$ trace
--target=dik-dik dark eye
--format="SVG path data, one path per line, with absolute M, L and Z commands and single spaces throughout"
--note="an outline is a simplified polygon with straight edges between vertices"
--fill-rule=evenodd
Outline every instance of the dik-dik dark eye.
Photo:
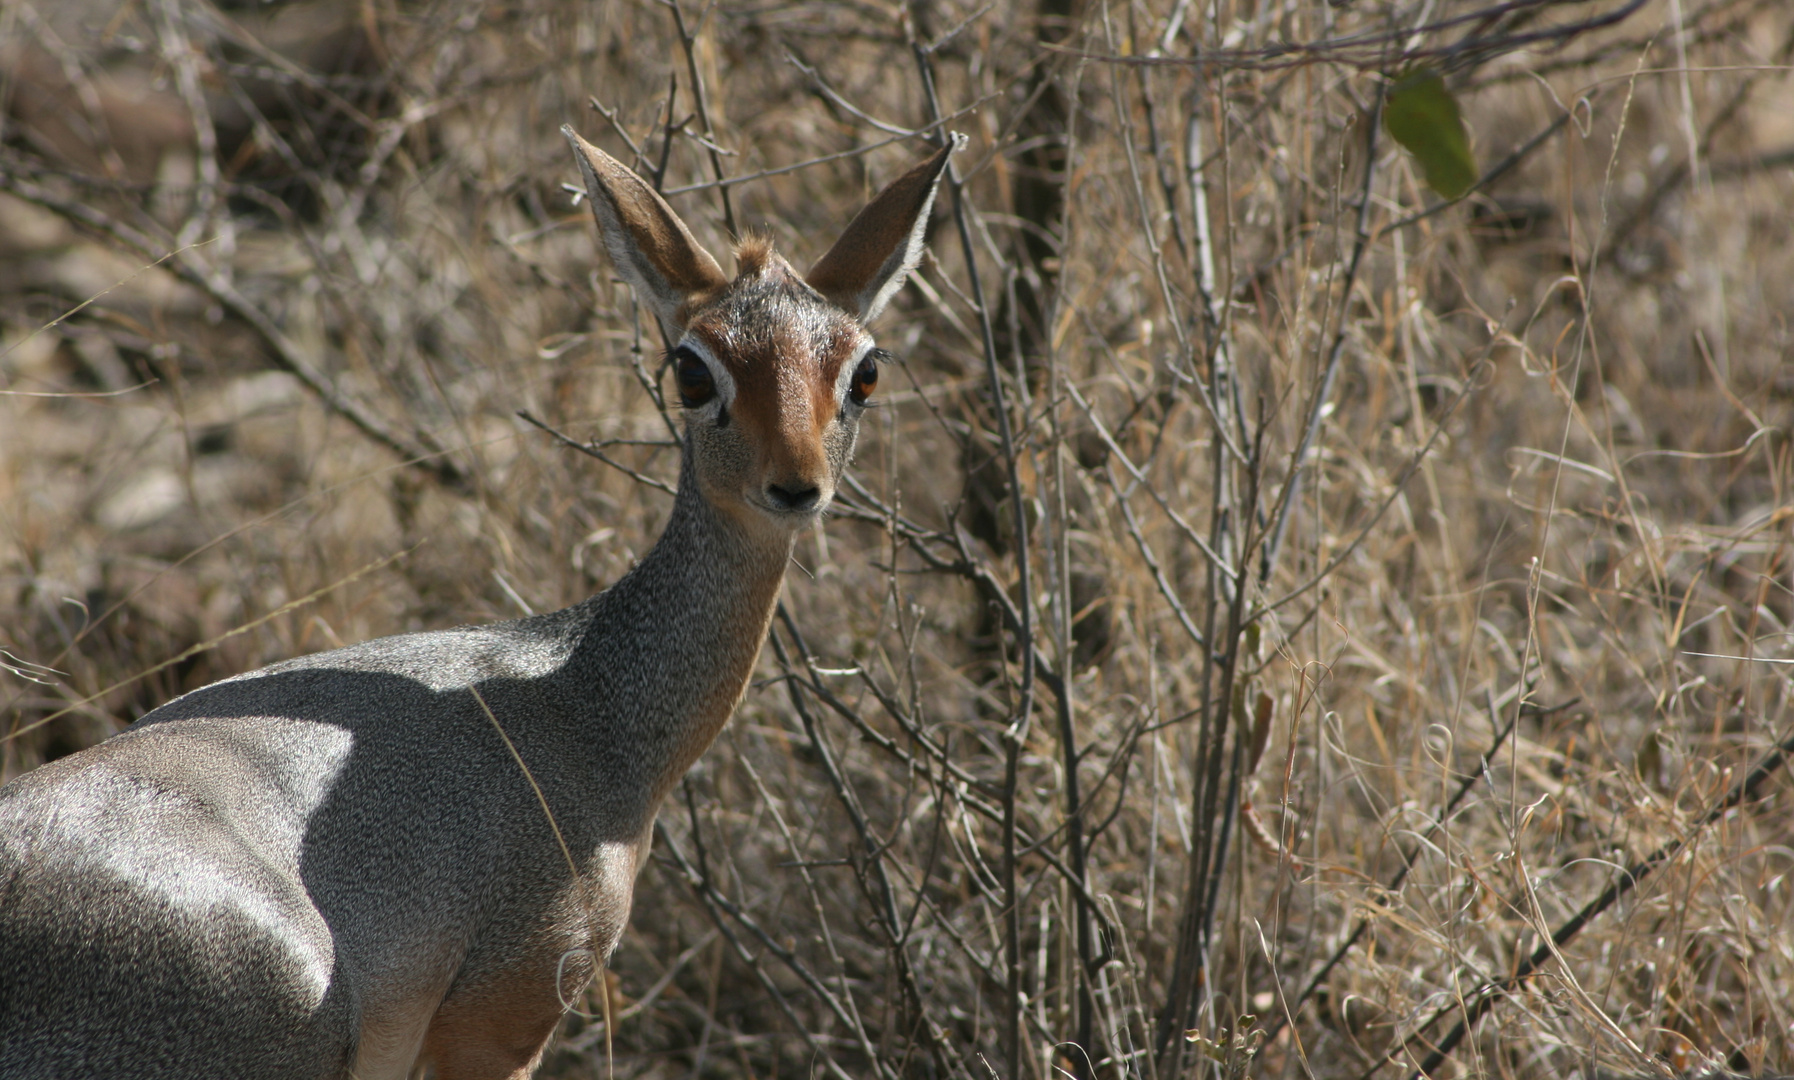
M 674 373 L 682 405 L 687 408 L 694 408 L 704 405 L 714 398 L 716 391 L 714 378 L 707 364 L 691 348 L 679 347 L 673 354 Z
M 883 350 L 873 349 L 864 355 L 854 372 L 849 391 L 850 400 L 857 406 L 865 407 L 878 382 L 878 361 L 889 357 Z

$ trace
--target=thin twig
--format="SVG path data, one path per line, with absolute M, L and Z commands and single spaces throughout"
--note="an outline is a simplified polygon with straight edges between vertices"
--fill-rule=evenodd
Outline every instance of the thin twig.
M 1554 931 L 1548 940 L 1540 945 L 1505 978 L 1490 982 L 1463 997 L 1468 1004 L 1461 1019 L 1410 1075 L 1409 1080 L 1430 1076 L 1449 1058 L 1457 1046 L 1491 1008 L 1529 978 L 1609 907 L 1636 888 L 1644 879 L 1684 850 L 1709 826 L 1753 796 L 1758 788 L 1781 769 L 1794 750 L 1794 733 L 1779 741 L 1753 765 L 1752 769 L 1707 810 L 1690 829 L 1624 870 L 1605 890 Z M 1359 1077 L 1368 1080 L 1380 1069 L 1403 1054 L 1440 1019 L 1455 1010 L 1455 1006 L 1436 1013 Z
M 206 267 L 188 251 L 176 250 L 171 267 L 182 279 L 206 292 L 221 306 L 248 324 L 269 348 L 276 366 L 298 378 L 328 409 L 346 419 L 369 438 L 392 451 L 407 464 L 459 493 L 468 490 L 469 478 L 463 470 L 445 457 L 446 451 L 427 440 L 417 445 L 397 434 L 386 422 L 335 386 L 265 312 L 210 267 Z M 139 257 L 154 262 L 169 257 L 165 246 L 96 208 L 61 197 L 49 189 L 27 179 L 0 160 L 0 180 L 8 192 L 104 234 L 132 249 Z

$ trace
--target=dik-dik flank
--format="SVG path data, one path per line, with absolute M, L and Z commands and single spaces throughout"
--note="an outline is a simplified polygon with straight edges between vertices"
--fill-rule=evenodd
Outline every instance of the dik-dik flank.
M 425 1065 L 443 1080 L 529 1076 L 571 996 L 618 943 L 659 803 L 714 738 L 741 697 L 768 626 L 795 538 L 829 506 L 880 373 L 868 325 L 915 266 L 950 144 L 881 191 L 807 275 L 799 275 L 763 240 L 739 244 L 732 281 L 653 189 L 567 129 L 610 260 L 665 329 L 685 418 L 680 485 L 663 534 L 641 563 L 606 591 L 565 611 L 518 621 L 388 638 L 289 661 L 217 683 L 165 704 L 110 741 L 39 768 L 0 789 L 0 1077 L 406 1078 Z

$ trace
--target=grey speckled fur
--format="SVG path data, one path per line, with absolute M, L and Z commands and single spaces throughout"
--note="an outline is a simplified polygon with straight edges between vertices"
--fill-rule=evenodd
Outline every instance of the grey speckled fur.
M 742 277 L 727 283 L 654 194 L 608 157 L 575 139 L 606 242 L 623 274 L 680 333 L 704 344 L 720 385 L 716 403 L 688 411 L 681 482 L 664 534 L 639 565 L 604 593 L 562 612 L 505 623 L 393 637 L 277 664 L 197 690 L 159 708 L 110 741 L 45 766 L 0 789 L 0 1078 L 403 1077 L 427 1061 L 441 1078 L 528 1076 L 571 995 L 617 944 L 658 805 L 733 712 L 763 641 L 795 535 L 816 522 L 851 454 L 859 407 L 840 399 L 841 370 L 871 347 L 858 318 L 825 300 L 767 248 L 743 257 Z M 921 224 L 945 163 L 944 150 L 880 195 L 843 237 L 889 234 L 905 247 L 830 256 L 831 295 L 885 296 L 920 254 Z M 817 504 L 801 513 L 768 509 L 766 492 L 773 483 L 814 485 Z M 761 296 L 774 296 L 788 315 L 766 316 Z M 554 817 L 551 825 L 513 747 Z

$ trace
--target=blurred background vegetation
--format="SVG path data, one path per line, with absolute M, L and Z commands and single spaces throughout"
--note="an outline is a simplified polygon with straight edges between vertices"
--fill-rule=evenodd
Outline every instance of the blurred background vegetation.
M 938 1078 L 1562 1076 L 1794 1072 L 1794 821 L 1778 748 L 1790 745 L 1794 379 L 1794 11 L 1782 0 L 1098 0 L 734 3 L 526 0 L 0 0 L 0 689 L 5 777 L 98 741 L 180 692 L 279 658 L 381 635 L 556 609 L 612 582 L 654 541 L 678 461 L 657 335 L 599 255 L 559 126 L 568 122 L 658 184 L 711 250 L 761 229 L 800 267 L 817 257 L 865 198 L 952 129 L 971 137 L 937 206 L 927 261 L 878 326 L 895 356 L 834 519 L 801 543 L 772 640 L 738 717 L 669 805 L 609 979 L 611 1032 L 595 986 L 546 1060 L 543 1076 Z M 1461 111 L 1477 184 L 1447 203 L 1382 122 L 1391 84 L 1419 75 Z

